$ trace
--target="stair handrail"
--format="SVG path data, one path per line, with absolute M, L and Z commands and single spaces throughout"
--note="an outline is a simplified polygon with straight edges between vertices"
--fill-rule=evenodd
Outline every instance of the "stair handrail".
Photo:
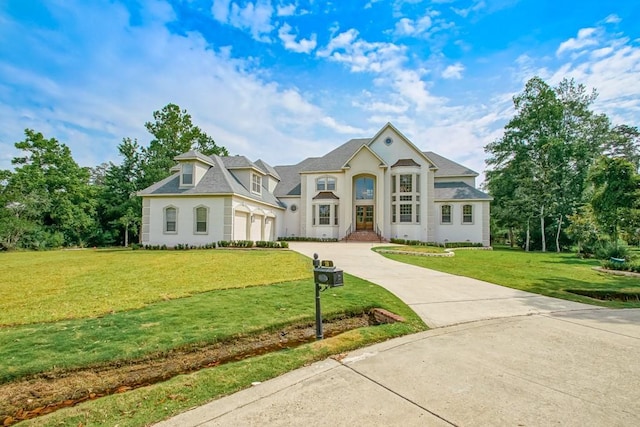
M 378 224 L 376 222 L 376 226 L 375 230 L 376 234 L 378 237 L 381 243 L 383 242 L 383 239 L 381 230 Z
M 345 233 L 345 236 L 344 241 L 347 242 L 349 237 L 351 233 L 352 225 L 351 226 L 350 224 Z

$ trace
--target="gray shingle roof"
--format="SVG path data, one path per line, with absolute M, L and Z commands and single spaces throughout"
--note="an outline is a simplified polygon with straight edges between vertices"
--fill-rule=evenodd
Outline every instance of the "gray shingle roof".
M 435 177 L 460 176 L 471 176 L 475 177 L 478 176 L 478 173 L 464 166 L 430 151 L 424 153 L 427 157 L 433 161 L 438 169 L 435 173 Z
M 341 170 L 344 165 L 358 149 L 369 142 L 370 138 L 364 138 L 360 139 L 353 139 L 338 147 L 321 157 L 315 158 L 309 158 L 302 162 L 304 164 L 301 170 L 303 172 L 332 171 Z
M 221 160 L 226 168 L 231 169 L 237 169 L 250 168 L 261 169 L 246 157 L 239 155 L 231 156 L 220 157 Z
M 197 159 L 202 161 L 205 163 L 209 164 L 211 163 L 211 159 L 210 157 L 205 155 L 200 152 L 195 150 L 191 150 L 191 151 L 181 154 L 175 157 L 174 156 L 174 160 L 186 160 Z
M 177 194 L 181 195 L 228 194 L 233 193 L 273 205 L 282 206 L 282 204 L 270 193 L 264 188 L 261 195 L 254 194 L 242 185 L 238 179 L 226 168 L 223 159 L 229 159 L 230 157 L 223 158 L 214 155 L 209 158 L 211 163 L 215 165 L 209 168 L 203 177 L 194 187 L 180 188 L 179 184 L 180 178 L 179 172 L 139 192 L 139 195 L 150 195 Z
M 434 193 L 435 200 L 492 200 L 491 196 L 462 182 L 436 182 L 434 185 L 435 191 L 435 195 Z
M 301 196 L 301 191 L 300 164 L 296 165 L 284 166 L 276 166 L 275 169 L 280 177 L 280 181 L 275 188 L 274 193 L 276 197 L 295 196 Z
M 270 175 L 279 180 L 280 180 L 280 177 L 276 170 L 271 166 L 262 160 L 260 159 L 255 162 L 255 165 L 259 167 L 265 174 Z

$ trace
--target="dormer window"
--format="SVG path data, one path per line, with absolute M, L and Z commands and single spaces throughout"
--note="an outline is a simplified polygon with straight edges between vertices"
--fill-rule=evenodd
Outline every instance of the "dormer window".
M 262 177 L 256 174 L 252 174 L 252 192 L 257 194 L 261 194 L 262 181 Z
M 182 166 L 181 181 L 181 185 L 193 185 L 193 177 L 194 167 L 192 163 L 184 163 Z

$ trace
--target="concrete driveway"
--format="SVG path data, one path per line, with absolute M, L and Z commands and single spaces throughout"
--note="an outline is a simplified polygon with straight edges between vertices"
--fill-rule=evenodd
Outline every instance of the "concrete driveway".
M 230 426 L 247 425 L 358 426 L 365 425 L 414 426 L 447 425 L 470 426 L 640 426 L 640 310 L 610 310 L 544 297 L 390 261 L 370 251 L 371 244 L 344 244 L 294 243 L 291 248 L 307 255 L 317 252 L 321 259 L 331 259 L 347 272 L 382 285 L 403 299 L 434 329 L 354 351 L 341 358 L 329 359 L 295 371 L 193 410 L 164 422 L 163 426 Z

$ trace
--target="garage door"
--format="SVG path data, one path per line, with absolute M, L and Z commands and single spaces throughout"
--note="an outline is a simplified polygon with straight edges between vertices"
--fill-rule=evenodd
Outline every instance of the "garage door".
M 233 240 L 247 240 L 247 221 L 248 215 L 244 212 L 236 212 L 234 216 Z
M 262 237 L 262 232 L 263 216 L 254 214 L 253 217 L 251 225 L 251 236 L 250 240 L 257 241 L 263 240 Z
M 265 219 L 265 221 L 264 240 L 273 240 L 273 227 L 274 219 L 269 217 Z

